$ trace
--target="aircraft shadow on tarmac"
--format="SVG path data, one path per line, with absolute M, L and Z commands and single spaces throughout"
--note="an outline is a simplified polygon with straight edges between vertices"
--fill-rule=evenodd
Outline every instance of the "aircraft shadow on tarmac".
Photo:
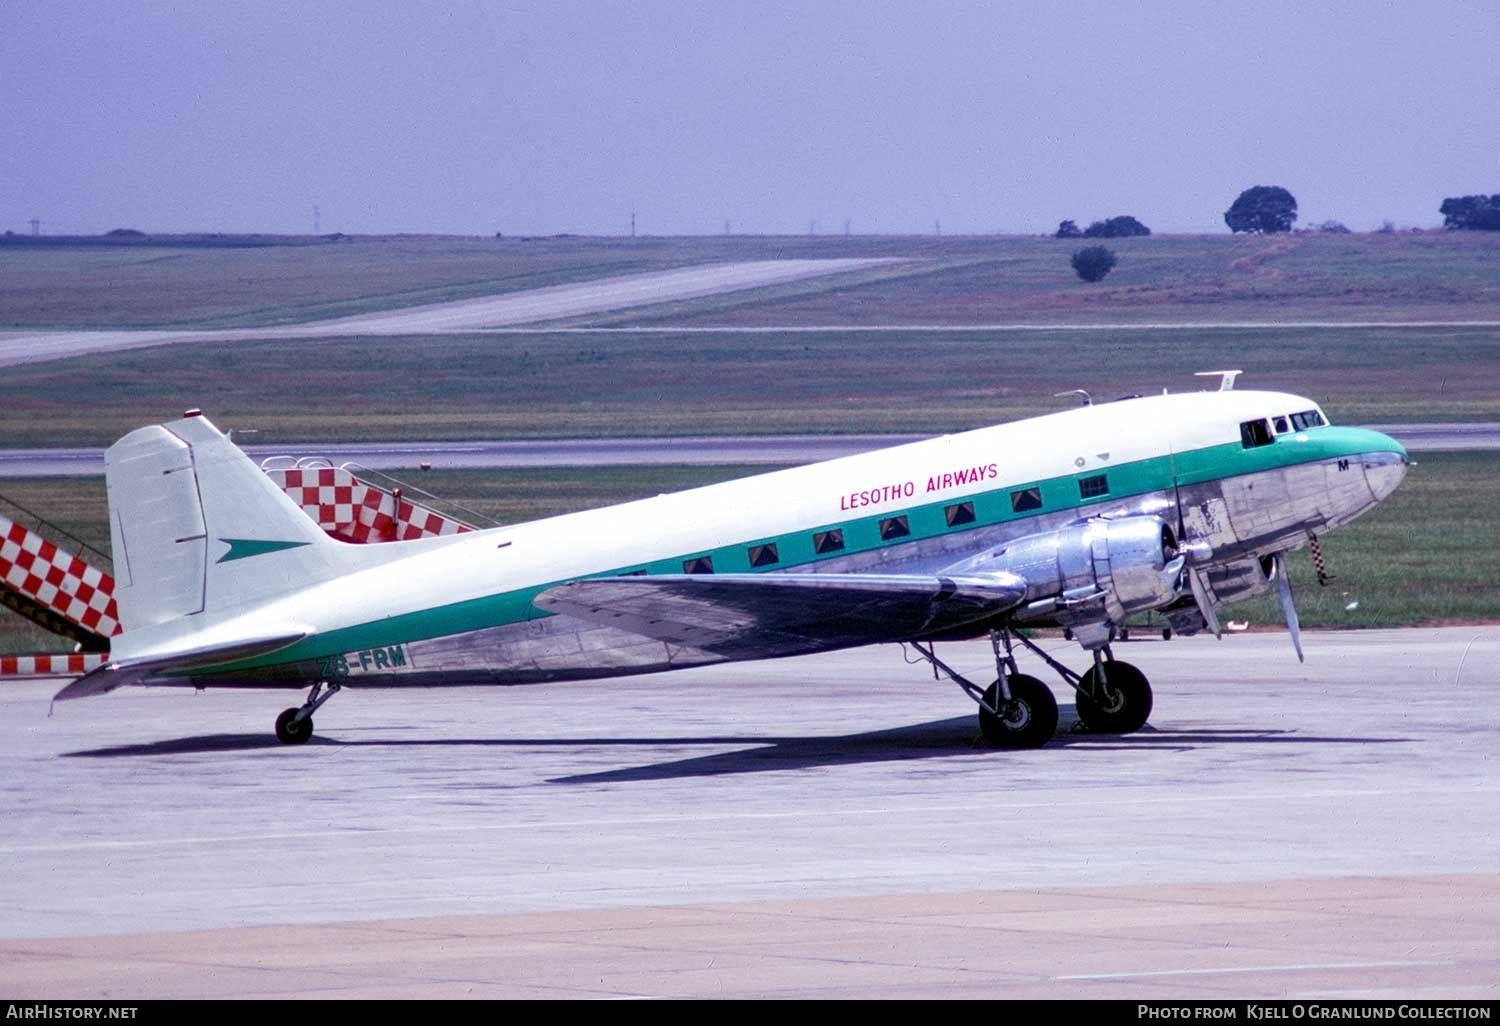
M 1126 751 L 1187 752 L 1201 747 L 1234 744 L 1342 744 L 1405 743 L 1405 738 L 1343 738 L 1298 735 L 1293 731 L 1269 730 L 1243 730 L 1164 732 L 1148 727 L 1131 736 L 1093 734 L 1073 729 L 1077 721 L 1062 719 L 1057 736 L 1043 749 L 1011 752 L 989 746 L 981 740 L 972 718 L 967 716 L 886 730 L 834 737 L 759 739 L 763 746 L 655 764 L 553 778 L 551 783 L 591 783 L 644 781 L 787 770 L 968 755 L 992 759 L 1008 755 L 1031 760 L 1075 746 L 1094 751 Z
M 802 737 L 711 735 L 688 737 L 342 739 L 317 735 L 305 749 L 374 747 L 647 748 L 735 745 L 736 750 L 629 767 L 551 778 L 550 783 L 567 784 L 642 781 L 792 770 L 966 755 L 994 758 L 1011 754 L 1033 760 L 1074 746 L 1093 751 L 1187 752 L 1203 747 L 1248 744 L 1372 744 L 1405 743 L 1412 739 L 1305 735 L 1291 730 L 1249 729 L 1162 731 L 1149 726 L 1127 737 L 1079 732 L 1076 719 L 1063 715 L 1057 736 L 1044 749 L 1010 754 L 982 743 L 971 715 L 849 735 Z M 67 757 L 111 758 L 278 749 L 283 747 L 270 734 L 218 734 L 68 752 Z
M 63 757 L 78 758 L 97 758 L 186 754 L 210 752 L 224 752 L 283 747 L 272 734 L 220 734 L 171 739 L 138 744 L 113 746 L 62 753 Z

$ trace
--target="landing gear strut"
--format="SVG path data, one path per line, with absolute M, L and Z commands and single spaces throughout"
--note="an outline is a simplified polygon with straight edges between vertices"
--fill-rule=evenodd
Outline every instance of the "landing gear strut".
M 1075 690 L 1075 707 L 1083 727 L 1094 733 L 1125 734 L 1139 730 L 1147 721 L 1153 706 L 1152 690 L 1146 676 L 1133 665 L 1115 658 L 1108 643 L 1092 650 L 1094 666 L 1080 676 L 1045 652 L 1023 635 L 1015 634 L 1015 638 L 1055 670 Z M 1010 651 L 1009 631 L 1005 631 L 1006 651 Z
M 1048 687 L 1039 678 L 1019 673 L 1014 655 L 1014 643 L 1018 641 L 1056 671 L 1075 692 L 1075 704 L 1080 722 L 1092 733 L 1125 734 L 1139 730 L 1148 720 L 1153 704 L 1152 690 L 1146 676 L 1133 665 L 1115 659 L 1108 644 L 1093 651 L 1094 666 L 1080 676 L 1037 646 L 1032 640 L 1004 626 L 990 632 L 998 673 L 996 682 L 983 690 L 937 658 L 932 644 L 912 643 L 921 657 L 960 686 L 979 705 L 979 727 L 986 741 L 1001 747 L 1025 748 L 1042 746 L 1055 734 L 1058 718 L 1056 701 Z
M 998 670 L 997 680 L 987 688 L 981 688 L 938 659 L 932 646 L 914 642 L 913 646 L 921 657 L 960 686 L 979 705 L 978 718 L 980 730 L 986 741 L 998 747 L 1015 748 L 1039 748 L 1055 735 L 1058 717 L 1056 700 L 1051 691 L 1041 680 L 1018 672 L 1011 648 L 1009 630 L 990 631 Z
M 305 703 L 299 708 L 287 708 L 275 720 L 275 733 L 278 740 L 284 744 L 302 744 L 309 740 L 313 733 L 313 723 L 312 714 L 343 687 L 335 682 L 318 681 L 313 686 Z M 320 695 L 326 685 L 327 691 Z

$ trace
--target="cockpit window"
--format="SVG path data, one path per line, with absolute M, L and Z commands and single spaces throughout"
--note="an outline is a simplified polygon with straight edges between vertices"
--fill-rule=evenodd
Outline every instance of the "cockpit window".
M 1292 415 L 1291 420 L 1294 429 L 1299 431 L 1320 426 L 1324 426 L 1326 422 L 1321 414 L 1316 410 L 1310 410 Z
M 1243 447 L 1247 449 L 1271 444 L 1273 440 L 1268 420 L 1263 419 L 1244 422 L 1240 425 Z
M 1287 416 L 1278 416 L 1273 419 L 1273 424 L 1276 434 L 1280 434 L 1287 433 L 1290 429 Z

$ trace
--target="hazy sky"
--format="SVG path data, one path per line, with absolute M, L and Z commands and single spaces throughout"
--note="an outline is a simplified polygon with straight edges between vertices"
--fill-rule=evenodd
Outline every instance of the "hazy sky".
M 151 230 L 311 232 L 316 204 L 322 232 L 627 233 L 633 208 L 642 234 L 745 232 L 842 232 L 847 218 L 855 232 L 1038 232 L 1130 212 L 1158 231 L 1226 231 L 1221 214 L 1243 187 L 1279 183 L 1299 199 L 1302 224 L 1335 217 L 1360 230 L 1381 224 L 1436 225 L 1444 195 L 1500 191 L 1500 5 L 1495 0 L 1031 3 L 726 0 L 275 3 L 0 0 L 0 229 L 90 233 L 123 226 Z

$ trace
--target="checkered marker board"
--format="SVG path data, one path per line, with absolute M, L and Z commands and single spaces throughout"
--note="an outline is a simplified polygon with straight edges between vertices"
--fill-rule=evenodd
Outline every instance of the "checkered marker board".
M 72 653 L 58 654 L 44 653 L 0 656 L 0 678 L 68 676 L 77 676 L 99 668 L 108 660 L 108 653 Z
M 75 556 L 60 549 L 44 537 L 0 514 L 0 584 L 16 591 L 78 626 L 103 637 L 112 637 L 121 631 L 115 599 L 113 578 Z
M 315 468 L 269 469 L 265 472 L 326 532 L 338 539 L 359 544 L 399 541 L 468 532 L 473 528 L 427 507 L 396 495 L 378 486 L 360 481 L 350 472 L 341 468 L 319 467 Z

